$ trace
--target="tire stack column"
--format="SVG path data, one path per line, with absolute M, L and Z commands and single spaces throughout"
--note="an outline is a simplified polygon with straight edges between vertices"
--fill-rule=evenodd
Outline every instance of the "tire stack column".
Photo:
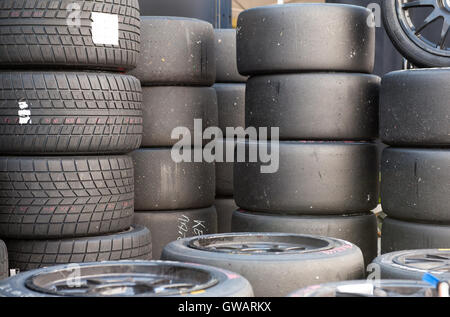
M 382 156 L 381 172 L 381 195 L 383 212 L 389 216 L 383 221 L 381 252 L 385 253 L 404 250 L 446 248 L 450 248 L 450 170 L 449 97 L 450 70 L 446 68 L 432 68 L 393 72 L 383 76 L 380 103 L 380 136 L 383 142 L 391 146 L 385 149 Z
M 217 217 L 214 205 L 215 179 L 215 163 L 206 162 L 201 156 L 199 162 L 194 162 L 194 150 L 200 153 L 209 140 L 203 140 L 201 135 L 207 127 L 217 126 L 217 97 L 213 86 L 215 79 L 214 41 L 214 31 L 212 25 L 206 22 L 194 19 L 171 17 L 150 17 L 142 16 L 141 20 L 142 28 L 142 46 L 137 68 L 131 73 L 141 80 L 143 88 L 143 105 L 144 127 L 142 147 L 132 154 L 135 170 L 135 222 L 145 226 L 152 232 L 153 250 L 153 259 L 159 259 L 162 249 L 167 243 L 181 238 L 217 232 Z M 189 142 L 185 149 L 192 150 L 188 156 L 188 161 L 180 161 L 172 155 L 172 148 L 178 143 L 183 141 Z M 196 128 L 194 119 L 199 121 L 201 126 Z
M 247 77 L 240 75 L 237 69 L 236 50 L 236 29 L 215 29 L 216 84 L 214 86 L 217 94 L 219 127 L 223 134 L 223 139 L 215 140 L 224 150 L 224 155 L 216 163 L 216 194 L 215 205 L 217 210 L 218 222 L 218 233 L 224 233 L 231 232 L 231 220 L 233 212 L 237 209 L 233 195 L 233 162 L 227 162 L 226 155 L 227 157 L 226 148 L 234 148 L 237 139 L 234 135 L 227 137 L 226 127 L 230 128 L 245 127 L 245 90 Z
M 279 169 L 273 173 L 262 173 L 261 167 L 270 165 L 262 162 L 237 162 L 234 167 L 234 175 L 240 175 L 234 180 L 236 204 L 241 208 L 233 214 L 232 228 L 233 232 L 287 232 L 328 236 L 347 240 L 359 246 L 364 254 L 366 265 L 377 255 L 377 228 L 375 215 L 369 212 L 378 205 L 378 161 L 376 145 L 372 141 L 378 137 L 378 98 L 380 78 L 370 74 L 374 68 L 375 40 L 375 30 L 369 23 L 373 17 L 370 11 L 361 7 L 327 4 L 291 4 L 256 8 L 245 11 L 239 15 L 237 33 L 237 60 L 239 72 L 249 77 L 246 88 L 246 127 L 279 127 L 279 147 L 269 143 L 267 148 L 279 151 Z M 250 140 L 246 145 L 247 152 L 255 143 Z M 264 145 L 260 139 L 258 146 Z
M 151 259 L 151 238 L 148 229 L 133 225 L 134 185 L 132 159 L 125 154 L 139 147 L 142 135 L 141 88 L 137 78 L 118 73 L 135 68 L 140 42 L 139 4 L 137 0 L 113 4 L 107 0 L 77 2 L 78 22 L 70 19 L 72 1 L 30 1 L 5 1 L 0 8 L 0 65 L 8 70 L 0 71 L 0 147 L 2 154 L 0 158 L 0 236 L 6 239 L 10 267 L 21 271 L 59 264 L 110 260 Z M 4 252 L 0 248 L 0 271 L 5 263 Z

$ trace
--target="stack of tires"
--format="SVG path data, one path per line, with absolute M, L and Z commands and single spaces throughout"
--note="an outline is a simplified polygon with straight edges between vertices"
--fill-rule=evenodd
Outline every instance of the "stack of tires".
M 236 30 L 232 29 L 215 29 L 216 84 L 214 86 L 217 94 L 218 108 L 218 126 L 221 130 L 223 134 L 223 139 L 216 139 L 217 146 L 223 148 L 223 156 L 216 159 L 216 194 L 215 205 L 217 210 L 218 222 L 218 232 L 222 233 L 231 232 L 231 220 L 233 212 L 237 209 L 233 195 L 233 169 L 234 154 L 229 156 L 232 160 L 227 160 L 227 149 L 234 149 L 238 135 L 227 133 L 227 128 L 239 129 L 245 127 L 245 84 L 247 77 L 240 75 L 237 68 L 236 51 Z
M 217 97 L 213 85 L 215 81 L 214 32 L 212 25 L 206 22 L 194 19 L 171 17 L 143 17 L 141 19 L 142 40 L 141 53 L 137 67 L 132 73 L 140 80 L 143 87 L 143 107 L 144 127 L 142 144 L 140 149 L 132 153 L 135 170 L 135 222 L 149 228 L 152 233 L 153 255 L 155 259 L 159 259 L 163 247 L 171 241 L 186 237 L 217 232 L 217 217 L 214 205 L 215 183 L 215 161 L 208 162 L 203 160 L 202 151 L 207 142 L 203 138 L 203 132 L 209 127 L 217 127 Z M 183 148 L 179 151 L 173 146 L 181 144 Z
M 394 251 L 417 249 L 450 248 L 450 179 L 450 144 L 448 103 L 450 96 L 449 88 L 450 68 L 430 68 L 395 72 L 388 74 L 383 78 L 380 101 L 380 136 L 383 142 L 392 146 L 384 150 L 382 158 L 381 193 L 383 211 L 389 216 L 383 222 L 382 234 L 382 254 Z
M 22 270 L 67 263 L 92 261 L 151 258 L 150 232 L 144 227 L 132 226 L 134 195 L 133 165 L 130 157 L 125 154 L 140 146 L 142 132 L 141 89 L 138 79 L 117 72 L 134 68 L 138 56 L 140 41 L 139 9 L 137 0 L 121 1 L 54 1 L 30 0 L 26 1 L 3 1 L 0 5 L 0 65 L 8 70 L 0 70 L 0 147 L 2 154 L 0 158 L 0 236 L 6 240 L 11 268 Z M 0 267 L 4 266 L 3 252 L 0 250 Z
M 234 212 L 231 229 L 235 232 L 285 232 L 320 235 L 338 238 L 352 242 L 361 248 L 367 265 L 377 254 L 377 227 L 375 214 L 369 212 L 378 205 L 378 164 L 377 147 L 372 141 L 378 135 L 378 98 L 380 78 L 369 74 L 373 69 L 374 61 L 375 30 L 370 22 L 374 15 L 363 7 L 329 4 L 293 4 L 256 8 L 245 11 L 239 16 L 237 36 L 238 71 L 243 75 L 250 75 L 246 89 L 246 127 L 279 127 L 280 144 L 271 139 L 266 143 L 260 139 L 256 145 L 279 153 L 279 163 L 271 162 L 272 166 L 278 167 L 275 171 L 263 172 L 266 163 L 260 156 L 258 162 L 235 162 L 234 175 L 240 175 L 234 180 L 236 204 L 242 209 Z M 246 153 L 256 144 L 253 140 L 246 143 Z

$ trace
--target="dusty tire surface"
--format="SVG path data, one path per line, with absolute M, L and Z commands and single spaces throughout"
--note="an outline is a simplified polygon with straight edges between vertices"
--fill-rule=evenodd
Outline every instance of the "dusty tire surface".
M 170 210 L 158 211 L 136 212 L 134 218 L 134 223 L 148 228 L 152 235 L 153 259 L 159 259 L 163 249 L 167 244 L 178 239 L 208 234 L 212 234 L 217 233 L 217 214 L 215 206 L 207 208 L 183 210 Z
M 122 70 L 130 70 L 136 66 L 140 45 L 140 14 L 138 0 L 94 0 L 81 1 L 63 0 L 59 1 L 45 0 L 32 0 L 24 1 L 4 0 L 0 5 L 0 64 L 2 68 L 19 67 L 39 67 L 52 68 L 65 67 L 89 69 Z M 102 16 L 110 17 L 101 21 Z M 109 31 L 117 34 L 105 34 Z
M 217 83 L 212 87 L 216 90 L 218 105 L 218 120 L 219 118 L 218 126 L 222 131 L 224 139 L 226 136 L 226 128 L 230 128 L 245 127 L 245 104 L 246 84 L 235 84 L 237 83 L 227 84 Z M 231 138 L 235 136 L 230 136 Z
M 375 27 L 370 27 L 368 22 L 373 21 L 373 14 L 367 9 L 361 7 L 319 3 L 321 4 L 290 4 L 279 6 L 274 5 L 255 8 L 244 11 L 238 16 L 237 33 L 237 62 L 240 75 L 249 75 L 313 71 L 340 71 L 360 73 L 371 73 L 374 67 L 375 57 Z
M 131 158 L 127 156 L 93 156 L 83 157 L 65 156 L 63 157 L 0 157 L 0 231 L 3 237 L 19 239 L 38 239 L 91 236 L 117 232 L 128 229 L 132 222 L 134 207 L 134 188 L 133 165 Z
M 364 214 L 337 216 L 329 216 L 325 215 L 317 216 L 303 216 L 281 215 L 266 213 L 258 213 L 235 209 L 232 215 L 231 228 L 232 232 L 273 232 L 303 234 L 315 235 L 340 239 L 353 243 L 360 248 L 363 254 L 366 266 L 377 256 L 377 220 L 375 215 L 371 213 Z M 220 210 L 218 207 L 218 214 Z
M 215 39 L 215 48 L 216 70 L 216 82 L 219 83 L 233 83 L 231 82 L 243 83 L 247 81 L 247 77 L 240 75 L 237 68 L 236 45 L 236 29 L 214 29 Z
M 139 81 L 135 78 L 128 75 L 94 72 L 30 71 L 25 72 L 14 71 L 10 72 L 0 72 L 0 148 L 3 153 L 11 153 L 23 155 L 38 154 L 63 154 L 67 155 L 88 154 L 127 153 L 139 147 L 142 139 L 142 113 L 141 109 L 142 93 Z
M 251 234 L 243 233 L 241 234 L 228 234 L 210 235 L 179 240 L 169 244 L 163 249 L 162 259 L 208 265 L 225 268 L 244 276 L 251 284 L 257 297 L 275 297 L 285 296 L 296 289 L 322 281 L 327 282 L 362 278 L 364 274 L 364 266 L 361 251 L 351 243 L 341 240 L 311 236 L 270 233 Z M 293 247 L 298 246 L 302 243 L 308 244 L 308 252 L 264 252 L 260 253 L 240 250 L 264 247 L 283 248 L 283 243 Z
M 141 50 L 136 69 L 129 73 L 135 76 L 145 85 L 175 85 L 198 86 L 210 86 L 214 84 L 216 75 L 214 41 L 214 31 L 212 25 L 208 22 L 195 19 L 175 17 L 141 16 L 142 41 Z
M 22 271 L 26 271 L 38 268 L 61 264 L 74 263 L 125 260 L 150 260 L 152 255 L 152 248 L 150 230 L 141 226 L 132 226 L 129 230 L 114 234 L 91 237 L 44 240 L 7 240 L 6 243 L 8 250 L 10 263 L 10 267 Z

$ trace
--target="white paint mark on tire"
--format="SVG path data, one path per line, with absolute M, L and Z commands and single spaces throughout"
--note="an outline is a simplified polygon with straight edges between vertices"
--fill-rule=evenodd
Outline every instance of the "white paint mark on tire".
M 18 113 L 19 119 L 19 124 L 21 125 L 26 124 L 30 124 L 32 123 L 31 118 L 31 109 L 30 111 L 29 106 L 26 102 L 22 101 L 20 102 L 19 103 L 19 109 Z
M 91 17 L 92 19 L 92 40 L 94 44 L 101 45 L 119 45 L 119 22 L 118 15 L 103 13 L 93 12 Z

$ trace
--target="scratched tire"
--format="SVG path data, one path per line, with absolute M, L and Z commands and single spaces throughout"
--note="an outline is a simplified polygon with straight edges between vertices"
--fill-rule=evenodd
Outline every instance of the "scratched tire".
M 450 225 L 450 214 L 448 208 L 450 204 L 450 191 L 448 177 L 450 170 L 450 149 L 421 149 L 393 148 L 389 147 L 383 151 L 381 167 L 381 202 L 383 211 L 389 216 L 396 219 L 408 221 L 442 224 Z
M 133 165 L 130 156 L 98 156 L 20 157 L 0 157 L 0 232 L 2 237 L 17 239 L 38 239 L 91 236 L 117 232 L 128 229 L 133 221 L 134 182 Z
M 130 70 L 136 66 L 140 47 L 140 14 L 138 0 L 87 0 L 83 1 L 63 0 L 58 1 L 48 0 L 29 0 L 25 1 L 3 0 L 0 4 L 0 67 L 5 68 L 17 67 L 32 68 L 30 67 L 93 69 L 118 70 Z M 103 24 L 97 20 L 99 15 L 112 17 L 115 21 Z M 102 34 L 114 30 L 111 40 L 105 41 L 109 34 Z M 73 26 L 68 22 L 74 22 Z
M 9 275 L 9 269 L 8 256 L 7 249 L 5 244 L 1 239 L 0 242 L 0 280 L 7 278 Z
M 249 282 L 241 276 L 229 271 L 202 265 L 164 261 L 122 261 L 79 263 L 68 265 L 61 265 L 25 272 L 0 282 L 0 297 L 89 297 L 175 297 L 192 298 L 205 297 L 234 298 L 253 297 L 253 291 Z M 188 311 L 197 305 L 183 300 L 183 311 Z M 216 311 L 215 307 L 211 303 L 210 310 L 206 310 L 206 313 Z M 74 273 L 79 279 L 79 283 L 74 283 Z
M 7 246 L 9 255 L 10 267 L 24 271 L 61 264 L 108 261 L 125 260 L 150 260 L 152 255 L 152 245 L 150 232 L 147 228 L 137 225 L 129 228 L 128 230 L 114 234 L 89 237 L 58 239 L 30 240 L 5 240 Z
M 276 297 L 285 296 L 297 289 L 314 284 L 364 278 L 364 262 L 360 249 L 351 243 L 337 239 L 314 236 L 278 233 L 233 233 L 225 234 L 209 235 L 182 239 L 170 243 L 163 250 L 162 259 L 208 265 L 223 268 L 238 273 L 247 279 L 253 287 L 256 297 Z M 288 251 L 290 247 L 298 250 Z
M 217 233 L 217 215 L 215 207 L 209 207 L 209 208 L 182 210 L 155 211 L 141 212 L 136 212 L 134 218 L 134 223 L 148 228 L 152 235 L 153 259 L 159 259 L 163 249 L 167 244 L 178 239 L 206 234 L 210 234 Z
M 63 154 L 67 155 L 88 154 L 127 153 L 139 147 L 142 139 L 142 112 L 141 108 L 142 94 L 140 83 L 136 78 L 127 75 L 92 72 L 29 71 L 23 72 L 0 72 L 0 152 L 24 155 L 35 154 Z

